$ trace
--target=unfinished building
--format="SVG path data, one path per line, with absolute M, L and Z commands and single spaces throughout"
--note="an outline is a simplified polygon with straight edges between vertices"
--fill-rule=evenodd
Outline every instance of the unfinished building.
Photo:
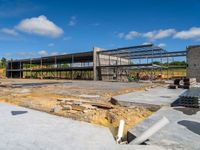
M 195 46 L 191 46 L 187 47 L 187 64 L 188 62 L 187 71 L 187 77 L 190 78 L 196 78 L 197 82 L 200 82 L 200 60 L 199 62 L 200 58 L 200 45 L 193 45 Z
M 11 60 L 7 62 L 6 73 L 6 78 L 24 78 L 59 79 L 67 79 L 92 80 L 115 81 L 128 81 L 128 77 L 132 75 L 129 73 L 135 70 L 144 70 L 148 71 L 149 80 L 154 78 L 155 74 L 154 70 L 158 71 L 159 70 L 162 75 L 162 70 L 166 70 L 175 67 L 173 68 L 186 67 L 184 66 L 170 66 L 166 65 L 171 61 L 174 61 L 174 58 L 186 56 L 186 51 L 178 51 L 168 52 L 160 47 L 152 44 L 146 45 L 140 45 L 128 47 L 106 50 L 99 48 L 93 48 L 93 51 L 86 52 L 61 55 L 37 58 L 16 60 Z M 159 64 L 155 64 L 155 62 L 159 61 Z

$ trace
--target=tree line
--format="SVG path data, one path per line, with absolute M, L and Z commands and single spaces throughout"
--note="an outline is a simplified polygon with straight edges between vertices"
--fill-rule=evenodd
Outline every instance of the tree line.
M 162 63 L 158 61 L 154 61 L 153 64 L 167 66 L 185 66 L 188 64 L 184 61 L 175 61 L 167 63 Z
M 0 61 L 0 67 L 1 69 L 6 67 L 6 62 L 7 62 L 6 58 L 2 57 Z

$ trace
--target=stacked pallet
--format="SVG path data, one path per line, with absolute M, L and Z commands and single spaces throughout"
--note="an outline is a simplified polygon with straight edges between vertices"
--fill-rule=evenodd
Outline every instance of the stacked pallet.
M 177 78 L 179 79 L 175 79 L 173 84 L 171 84 L 167 87 L 170 89 L 177 89 L 179 87 L 180 89 L 180 82 L 183 80 L 180 78 L 181 79 Z
M 185 89 L 189 89 L 195 85 L 196 85 L 197 81 L 196 83 L 196 78 L 187 78 L 183 79 L 183 88 Z
M 185 79 L 177 78 L 179 79 L 175 79 L 173 84 L 169 85 L 168 88 L 172 89 L 176 89 L 178 86 L 178 88 L 189 89 L 192 87 L 194 87 L 197 83 L 196 78 L 183 78 Z
M 187 90 L 187 91 L 180 95 L 180 99 L 179 103 L 181 106 L 190 107 L 196 108 L 200 108 L 200 87 L 192 87 L 191 89 Z

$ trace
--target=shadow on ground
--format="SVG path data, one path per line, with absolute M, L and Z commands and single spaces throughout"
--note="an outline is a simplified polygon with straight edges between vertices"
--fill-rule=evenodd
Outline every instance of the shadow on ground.
M 29 112 L 27 111 L 11 111 L 11 114 L 14 115 L 19 115 L 24 114 Z
M 184 126 L 189 130 L 194 133 L 200 135 L 200 123 L 198 122 L 186 120 L 181 120 L 183 121 L 179 121 L 178 124 Z

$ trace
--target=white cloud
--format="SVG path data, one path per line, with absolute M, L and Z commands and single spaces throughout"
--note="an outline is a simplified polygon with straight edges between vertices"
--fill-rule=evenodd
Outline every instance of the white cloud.
M 143 34 L 144 37 L 149 38 L 150 38 L 150 39 L 154 37 L 155 33 L 155 31 L 150 31 L 152 32 L 147 32 Z
M 119 38 L 127 40 L 131 40 L 138 37 L 142 37 L 147 38 L 152 41 L 155 40 L 164 38 L 172 36 L 176 33 L 176 30 L 174 29 L 162 29 L 158 30 L 151 31 L 144 33 L 140 33 L 136 31 L 131 31 L 127 33 L 123 33 L 123 32 L 117 34 L 117 35 Z
M 128 40 L 131 40 L 139 36 L 141 34 L 135 31 L 131 31 L 126 34 L 124 33 L 118 33 L 118 37 L 121 38 Z
M 153 44 L 151 42 L 145 42 L 141 45 L 146 45 Z
M 39 35 L 42 36 L 55 37 L 53 38 L 61 36 L 63 34 L 63 30 L 52 22 L 53 21 L 48 20 L 45 16 L 41 15 L 42 16 L 30 18 L 22 20 L 16 27 L 17 30 L 28 33 L 33 34 Z
M 162 48 L 166 47 L 166 44 L 165 43 L 161 43 L 157 45 Z
M 100 26 L 100 23 L 94 23 L 91 25 L 96 26 Z
M 14 55 L 11 53 L 4 53 L 3 56 L 7 58 L 12 57 Z
M 36 53 L 40 56 L 47 56 L 48 54 L 49 53 L 45 50 L 41 50 Z
M 7 58 L 13 57 L 22 58 L 29 58 L 38 57 L 51 56 L 63 54 L 65 53 L 60 53 L 55 51 L 51 52 L 49 52 L 45 50 L 39 50 L 41 51 L 37 51 L 27 52 L 28 51 L 23 52 L 9 53 L 4 53 L 4 54 L 3 56 Z
M 33 57 L 34 55 L 34 53 L 32 52 L 19 52 L 14 55 L 20 57 L 24 58 Z
M 135 31 L 133 31 L 129 32 L 128 34 L 126 34 L 124 38 L 128 40 L 130 40 L 134 39 L 134 38 L 139 36 L 139 33 Z
M 77 20 L 76 16 L 72 16 L 69 21 L 68 25 L 71 26 L 75 26 L 77 24 Z
M 72 37 L 64 37 L 63 39 L 64 41 L 68 41 L 72 39 Z
M 181 31 L 176 33 L 174 36 L 174 38 L 183 39 L 198 39 L 196 40 L 200 39 L 200 27 L 193 27 L 188 30 Z
M 14 29 L 4 28 L 2 28 L 1 31 L 2 32 L 10 35 L 17 36 L 18 34 Z
M 152 31 L 144 33 L 143 32 L 143 37 L 145 37 L 151 40 L 155 40 L 164 38 L 172 36 L 176 33 L 176 30 L 174 29 L 163 29 L 165 30 L 161 29 L 159 30 Z
M 116 35 L 120 38 L 124 38 L 125 33 L 124 35 L 124 33 L 119 33 Z
M 54 43 L 50 43 L 49 42 L 48 47 L 52 47 L 56 45 Z
M 53 52 L 50 54 L 51 56 L 58 55 L 60 54 L 57 52 Z

